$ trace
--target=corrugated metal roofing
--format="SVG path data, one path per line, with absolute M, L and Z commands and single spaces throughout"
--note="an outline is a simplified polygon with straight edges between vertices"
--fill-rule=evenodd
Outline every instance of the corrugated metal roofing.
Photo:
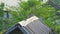
M 29 34 L 49 34 L 49 33 L 51 30 L 45 25 L 40 21 L 38 20 L 40 19 L 35 16 L 32 17 L 24 21 L 18 23 L 22 25 L 20 26 L 22 26 L 26 29 L 25 30 L 29 32 Z
M 37 16 L 32 16 L 32 17 L 27 19 L 20 22 L 17 22 L 19 23 L 13 26 L 5 32 L 6 34 L 6 32 L 9 33 L 8 31 L 12 31 L 12 28 L 13 30 L 16 26 L 17 27 L 23 31 L 23 33 L 28 34 L 47 34 L 51 33 L 51 32 L 50 28 L 43 24 L 39 19 L 40 18 L 35 17 Z

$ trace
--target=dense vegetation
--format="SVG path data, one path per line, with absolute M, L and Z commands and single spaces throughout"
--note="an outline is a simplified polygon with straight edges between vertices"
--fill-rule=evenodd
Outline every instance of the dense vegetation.
M 28 18 L 32 15 L 35 15 L 40 18 L 41 21 L 48 26 L 55 32 L 57 33 L 55 34 L 60 34 L 60 17 L 59 19 L 60 15 L 60 13 L 59 15 L 60 10 L 57 10 L 53 7 L 47 3 L 42 3 L 42 1 L 40 0 L 36 1 L 38 0 L 28 0 L 27 2 L 23 2 L 19 3 L 19 6 L 17 10 L 15 11 L 7 9 L 9 8 L 4 7 L 4 3 L 3 2 L 0 6 L 0 34 L 1 34 L 8 28 L 13 25 L 22 20 L 24 20 Z M 7 15 L 10 17 L 4 18 L 5 9 L 4 11 L 3 9 L 5 8 L 8 13 L 12 15 L 11 16 Z

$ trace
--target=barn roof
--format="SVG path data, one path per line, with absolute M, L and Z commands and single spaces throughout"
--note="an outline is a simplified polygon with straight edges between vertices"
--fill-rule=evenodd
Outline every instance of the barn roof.
M 32 16 L 32 17 L 27 19 L 20 22 L 17 22 L 19 23 L 15 25 L 8 29 L 5 33 L 8 33 L 18 27 L 20 29 L 21 29 L 24 34 L 49 34 L 51 32 L 50 28 L 45 25 L 40 21 L 38 17 L 34 16 Z

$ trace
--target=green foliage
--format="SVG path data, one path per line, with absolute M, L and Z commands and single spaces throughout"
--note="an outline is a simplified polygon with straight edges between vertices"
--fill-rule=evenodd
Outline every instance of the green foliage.
M 0 8 L 0 17 L 3 16 L 4 10 L 3 12 L 4 4 L 5 3 L 1 3 Z
M 0 34 L 2 34 L 3 30 L 2 24 L 3 20 L 4 10 L 3 12 L 4 7 L 4 3 L 1 3 L 0 6 Z

